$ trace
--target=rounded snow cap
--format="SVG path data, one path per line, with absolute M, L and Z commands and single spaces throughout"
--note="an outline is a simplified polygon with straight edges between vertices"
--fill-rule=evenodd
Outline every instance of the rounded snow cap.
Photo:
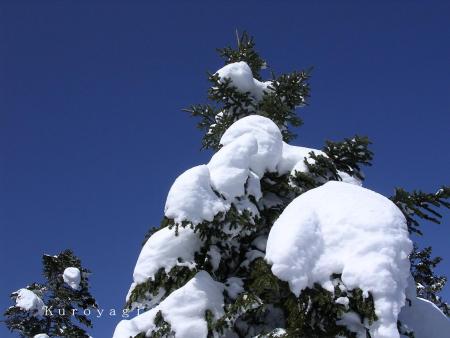
M 231 63 L 223 67 L 216 72 L 222 83 L 224 79 L 229 78 L 231 81 L 231 85 L 235 87 L 239 92 L 244 93 L 250 93 L 253 98 L 257 100 L 261 100 L 265 92 L 271 91 L 270 84 L 271 86 L 271 81 L 261 82 L 254 78 L 251 70 L 247 63 L 243 61 Z
M 267 171 L 274 172 L 281 157 L 283 145 L 282 135 L 277 125 L 271 120 L 265 117 L 258 115 L 252 115 L 243 118 L 235 122 L 226 130 L 221 139 L 220 143 L 225 146 L 231 143 L 239 137 L 248 134 L 254 136 L 257 142 L 258 148 L 257 152 L 251 156 L 250 165 L 250 169 L 260 177 Z
M 44 304 L 40 297 L 38 297 L 35 293 L 28 289 L 22 288 L 15 293 L 17 293 L 16 302 L 16 306 L 26 311 L 32 311 L 34 315 L 43 315 L 44 309 Z
M 211 179 L 209 170 L 206 165 L 199 165 L 186 171 L 177 178 L 170 189 L 166 200 L 165 209 L 165 216 L 172 219 L 177 223 L 187 221 L 196 224 L 206 221 L 212 221 L 219 212 L 226 212 L 229 207 L 226 202 L 215 194 L 211 187 Z
M 244 92 L 252 92 L 254 89 L 255 83 L 254 85 L 253 75 L 251 70 L 247 63 L 241 61 L 239 62 L 231 63 L 218 70 L 216 73 L 221 79 L 228 78 L 231 80 L 231 84 L 236 87 L 239 91 Z
M 80 285 L 81 278 L 81 274 L 79 269 L 75 267 L 69 267 L 64 270 L 63 274 L 63 278 L 64 282 L 68 284 L 72 289 L 77 290 L 80 288 L 79 283 Z
M 361 288 L 366 295 L 371 292 L 374 298 L 375 311 L 379 319 L 371 326 L 371 336 L 379 338 L 398 338 L 397 317 L 405 301 L 405 291 L 409 274 L 409 264 L 408 255 L 412 248 L 404 216 L 392 201 L 377 193 L 359 186 L 342 182 L 331 181 L 317 188 L 310 190 L 293 200 L 286 208 L 272 227 L 267 242 L 266 259 L 272 266 L 272 272 L 280 279 L 288 282 L 293 293 L 298 296 L 304 288 L 313 286 L 316 282 L 321 284 L 324 288 L 328 288 L 331 274 L 336 273 L 341 274 L 343 282 L 348 289 Z

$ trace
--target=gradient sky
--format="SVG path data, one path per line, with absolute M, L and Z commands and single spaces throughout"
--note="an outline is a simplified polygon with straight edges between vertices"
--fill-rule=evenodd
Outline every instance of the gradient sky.
M 319 4 L 305 1 L 177 1 L 41 1 L 37 4 L 2 0 L 0 4 L 0 249 L 0 308 L 10 306 L 9 293 L 40 279 L 42 253 L 55 253 L 70 247 L 94 273 L 91 278 L 92 291 L 103 308 L 121 308 L 132 277 L 132 272 L 146 231 L 161 221 L 166 194 L 173 180 L 186 169 L 208 161 L 210 153 L 200 150 L 201 134 L 195 127 L 196 121 L 180 110 L 190 104 L 205 102 L 207 86 L 206 72 L 221 68 L 222 62 L 215 53 L 215 48 L 235 43 L 234 31 L 245 29 L 255 35 L 258 49 L 276 73 L 314 66 L 310 105 L 299 112 L 306 123 L 298 131 L 297 144 L 320 149 L 326 139 L 337 140 L 359 133 L 371 137 L 375 154 L 374 166 L 366 169 L 367 187 L 389 196 L 396 186 L 432 191 L 449 182 L 450 88 L 450 2 L 394 1 L 373 3 L 364 1 L 323 1 Z M 450 276 L 450 213 L 446 212 L 443 225 L 425 224 L 423 243 L 433 245 L 436 254 L 446 258 L 439 271 Z M 110 337 L 119 317 L 94 320 L 93 337 L 98 338 Z M 0 337 L 12 336 L 0 325 Z M 444 295 L 450 299 L 448 287 Z

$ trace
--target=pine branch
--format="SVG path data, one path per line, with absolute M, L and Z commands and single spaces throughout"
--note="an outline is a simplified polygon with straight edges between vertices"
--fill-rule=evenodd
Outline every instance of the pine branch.
M 261 80 L 260 71 L 266 67 L 266 63 L 259 55 L 255 50 L 255 45 L 254 38 L 244 31 L 240 37 L 236 29 L 237 38 L 238 42 L 237 45 L 237 49 L 230 47 L 226 47 L 221 49 L 217 49 L 218 53 L 224 60 L 226 64 L 242 61 L 246 62 L 252 70 L 253 74 L 256 79 Z
M 450 306 L 438 295 L 446 285 L 447 279 L 445 276 L 436 276 L 434 270 L 438 264 L 442 261 L 442 257 L 432 257 L 432 247 L 427 247 L 421 250 L 420 251 L 415 243 L 412 253 L 410 254 L 411 272 L 417 286 L 417 296 L 429 300 L 435 304 L 448 316 L 450 316 Z
M 401 188 L 396 188 L 395 194 L 389 198 L 394 202 L 404 215 L 407 221 L 408 229 L 410 233 L 415 233 L 422 236 L 422 231 L 418 228 L 420 227 L 419 220 L 421 219 L 439 224 L 441 220 L 442 215 L 434 209 L 436 208 L 443 207 L 450 209 L 450 187 L 444 186 L 435 193 L 426 193 L 421 191 L 415 190 L 412 193 L 408 192 Z
M 361 169 L 361 165 L 370 166 L 373 159 L 373 152 L 368 149 L 368 148 L 371 143 L 367 137 L 355 135 L 352 139 L 347 138 L 340 142 L 326 141 L 326 145 L 323 150 L 335 165 L 337 170 L 345 172 L 362 180 L 364 179 Z

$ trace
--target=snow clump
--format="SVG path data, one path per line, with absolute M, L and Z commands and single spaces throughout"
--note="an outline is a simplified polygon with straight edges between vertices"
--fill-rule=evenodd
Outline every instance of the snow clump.
M 207 165 L 200 165 L 186 171 L 176 179 L 168 194 L 165 207 L 165 216 L 179 224 L 185 221 L 196 225 L 204 221 L 212 221 L 218 213 L 228 211 L 232 202 L 245 208 L 256 214 L 258 212 L 240 199 L 240 204 L 236 198 L 252 194 L 257 200 L 262 197 L 259 179 L 268 171 L 275 172 L 278 163 L 282 155 L 283 145 L 280 129 L 269 119 L 255 114 L 241 119 L 233 124 L 223 135 L 220 142 L 223 147 L 213 156 Z
M 218 70 L 216 73 L 221 81 L 227 78 L 231 80 L 231 85 L 237 88 L 238 92 L 244 93 L 248 92 L 257 101 L 261 100 L 265 92 L 269 92 L 270 90 L 271 81 L 263 82 L 253 78 L 252 72 L 250 68 L 246 62 L 241 61 L 239 62 L 231 63 Z
M 298 296 L 303 289 L 313 286 L 317 282 L 333 293 L 333 288 L 330 282 L 330 276 L 335 273 L 342 274 L 342 280 L 348 289 L 361 288 L 367 297 L 370 291 L 374 298 L 375 312 L 379 319 L 369 328 L 374 338 L 392 338 L 399 337 L 397 326 L 397 318 L 401 308 L 405 302 L 405 290 L 409 273 L 409 264 L 408 255 L 413 247 L 409 238 L 405 218 L 401 212 L 390 200 L 379 194 L 358 186 L 341 182 L 332 181 L 302 194 L 289 204 L 274 224 L 268 237 L 266 259 L 272 266 L 272 272 L 280 279 L 288 282 L 293 293 Z
M 77 290 L 81 289 L 80 288 L 81 274 L 79 269 L 75 267 L 69 267 L 64 270 L 63 275 L 63 279 L 65 283 L 69 285 L 72 289 Z
M 40 297 L 30 290 L 23 288 L 15 292 L 17 294 L 16 299 L 16 306 L 26 311 L 30 311 L 33 315 L 37 315 L 41 316 L 43 315 L 45 306 L 44 303 Z
M 207 337 L 208 333 L 208 327 L 205 318 L 205 311 L 210 310 L 216 320 L 224 314 L 223 309 L 223 295 L 224 285 L 213 280 L 209 274 L 204 271 L 200 271 L 188 282 L 182 287 L 173 292 L 162 302 L 156 307 L 129 320 L 122 320 L 117 326 L 114 333 L 113 338 L 130 338 L 144 331 L 149 337 L 152 330 L 157 329 L 154 323 L 155 316 L 160 310 L 165 321 L 171 325 L 171 330 L 175 332 L 177 338 L 194 338 Z
M 165 211 L 165 216 L 173 220 L 177 223 L 188 221 L 195 225 L 204 221 L 212 221 L 215 215 L 221 212 L 226 212 L 230 207 L 225 201 L 215 194 L 211 186 L 211 181 L 209 169 L 206 165 L 200 165 L 186 171 L 177 178 L 170 189 L 166 200 Z
M 137 261 L 134 271 L 133 278 L 136 283 L 143 283 L 149 278 L 153 278 L 156 273 L 160 268 L 164 268 L 167 273 L 176 265 L 185 265 L 190 266 L 194 265 L 194 253 L 199 250 L 202 242 L 196 233 L 189 227 L 180 227 L 176 236 L 175 230 L 165 227 L 153 234 L 147 241 L 143 247 Z
M 276 172 L 276 167 L 282 155 L 283 144 L 281 132 L 277 125 L 271 120 L 265 117 L 257 115 L 250 115 L 239 120 L 232 124 L 225 132 L 220 140 L 220 144 L 224 146 L 236 141 L 243 135 L 251 135 L 256 139 L 257 145 L 257 152 L 251 157 L 250 164 L 250 169 L 261 178 L 265 172 Z

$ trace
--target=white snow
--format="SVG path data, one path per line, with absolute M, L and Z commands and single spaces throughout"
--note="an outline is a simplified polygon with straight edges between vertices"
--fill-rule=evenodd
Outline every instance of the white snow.
M 220 142 L 223 147 L 214 154 L 207 165 L 200 165 L 186 171 L 176 179 L 168 194 L 165 209 L 165 216 L 172 219 L 178 224 L 184 221 L 191 222 L 194 226 L 204 221 L 212 221 L 218 213 L 228 211 L 232 203 L 240 210 L 248 210 L 255 216 L 259 215 L 259 210 L 246 197 L 253 195 L 258 202 L 262 196 L 260 180 L 266 172 L 276 172 L 280 174 L 284 174 L 295 171 L 307 171 L 304 160 L 314 161 L 308 156 L 310 152 L 323 155 L 325 153 L 314 149 L 288 145 L 282 141 L 282 136 L 279 127 L 269 119 L 258 115 L 252 115 L 243 118 L 232 124 L 223 135 Z M 271 200 L 267 195 L 261 205 L 268 207 L 280 203 L 280 201 Z M 344 175 L 345 181 L 353 183 L 352 178 Z
M 149 278 L 153 278 L 154 274 L 161 268 L 164 268 L 167 273 L 172 268 L 177 265 L 194 265 L 194 254 L 200 247 L 202 243 L 197 234 L 189 227 L 179 227 L 178 232 L 178 236 L 175 235 L 175 229 L 171 229 L 165 227 L 153 234 L 147 241 L 143 247 L 137 261 L 133 274 L 134 282 L 138 284 L 144 282 Z M 183 263 L 178 262 L 179 257 Z
M 259 236 L 253 240 L 252 245 L 256 247 L 259 250 L 263 252 L 265 252 L 267 244 L 267 237 L 265 236 Z
M 32 338 L 49 338 L 49 336 L 47 334 L 43 333 L 41 334 L 34 335 L 34 337 Z
M 242 279 L 237 277 L 230 277 L 226 280 L 225 285 L 225 289 L 227 292 L 229 297 L 233 299 L 236 299 L 240 293 L 244 292 L 244 283 Z
M 337 324 L 342 325 L 343 325 L 353 332 L 356 333 L 357 338 L 367 338 L 366 329 L 362 322 L 361 324 L 361 319 L 359 315 L 354 312 L 350 311 L 343 314 L 341 319 L 337 321 Z M 335 338 L 343 338 L 342 336 L 338 336 Z
M 400 312 L 399 319 L 408 329 L 413 331 L 416 338 L 448 338 L 450 333 L 450 321 L 448 317 L 446 317 L 436 305 L 427 300 L 417 297 L 415 282 L 411 277 L 408 282 L 408 287 L 406 291 L 407 298 L 411 301 L 411 305 L 407 302 Z
M 15 292 L 17 294 L 16 299 L 16 306 L 26 311 L 31 311 L 33 315 L 43 315 L 45 306 L 41 298 L 31 291 L 27 289 L 23 288 Z
M 145 332 L 149 335 L 154 328 L 155 330 L 154 319 L 158 311 L 161 311 L 165 321 L 169 323 L 177 338 L 206 338 L 208 333 L 207 324 L 205 320 L 205 312 L 208 308 L 216 319 L 223 315 L 223 292 L 224 288 L 223 284 L 214 281 L 208 273 L 204 271 L 200 271 L 187 283 L 182 287 L 173 292 L 162 302 L 156 307 L 130 320 L 122 320 L 117 326 L 114 333 L 113 338 L 127 338 L 132 337 L 141 332 Z
M 278 328 L 276 329 L 269 333 L 271 334 L 261 334 L 254 337 L 252 338 L 268 338 L 283 337 L 287 334 L 286 330 L 281 328 Z
M 269 87 L 272 83 L 269 81 L 265 82 L 261 82 L 253 78 L 252 72 L 249 66 L 245 62 L 241 61 L 241 62 L 232 63 L 227 65 L 220 69 L 216 72 L 221 80 L 228 78 L 231 80 L 231 84 L 236 87 L 239 92 L 244 93 L 249 92 L 257 101 L 261 100 L 265 92 L 271 91 Z
M 250 134 L 244 134 L 226 145 L 213 155 L 208 165 L 210 172 L 212 186 L 228 199 L 245 195 L 245 184 L 250 174 L 250 161 L 252 156 L 258 152 L 258 145 L 255 137 Z
M 254 173 L 250 171 L 247 183 L 247 194 L 255 197 L 256 200 L 259 200 L 262 196 L 260 181 L 259 177 Z
M 167 198 L 165 208 L 165 216 L 172 219 L 177 223 L 181 223 L 183 221 L 187 221 L 191 222 L 195 225 L 205 220 L 212 221 L 219 212 L 226 212 L 229 208 L 229 204 L 215 194 L 211 187 L 210 173 L 206 165 L 200 165 L 186 171 L 177 178 L 170 189 Z
M 349 299 L 346 297 L 340 297 L 338 298 L 334 301 L 338 304 L 345 305 L 346 307 L 349 303 Z
M 69 267 L 64 270 L 63 275 L 63 279 L 65 283 L 69 285 L 72 289 L 77 290 L 80 288 L 81 274 L 79 269 L 75 267 Z
M 352 176 L 345 172 L 339 171 L 338 170 L 338 174 L 341 178 L 342 182 L 343 182 L 360 186 L 362 186 L 362 181 L 356 177 L 354 176 Z
M 264 173 L 268 171 L 272 172 L 276 171 L 276 167 L 281 157 L 283 145 L 281 132 L 275 123 L 269 119 L 265 117 L 257 115 L 250 115 L 239 120 L 232 124 L 223 135 L 220 142 L 223 146 L 227 146 L 239 138 L 244 135 L 251 135 L 256 139 L 257 145 L 257 152 L 250 157 L 250 168 L 258 177 L 262 177 Z M 246 142 L 250 142 L 248 138 L 246 138 Z
M 341 182 L 328 182 L 322 186 L 308 191 L 291 202 L 272 227 L 267 244 L 266 259 L 272 266 L 272 272 L 281 279 L 288 282 L 294 294 L 299 295 L 304 288 L 311 287 L 316 281 L 326 287 L 333 273 L 342 273 L 342 281 L 348 289 L 361 288 L 366 295 L 370 291 L 374 297 L 375 311 L 379 319 L 370 328 L 373 338 L 392 338 L 399 337 L 396 323 L 398 314 L 405 301 L 405 290 L 409 273 L 409 264 L 408 255 L 412 248 L 403 214 L 390 200 L 374 192 L 358 186 Z
M 288 144 L 283 142 L 282 150 L 282 154 L 278 164 L 277 165 L 277 169 L 278 173 L 282 175 L 293 172 L 295 170 L 301 172 L 306 172 L 307 168 L 304 162 L 305 159 L 309 160 L 310 156 L 309 153 L 312 152 L 317 155 L 321 155 L 326 156 L 326 154 L 321 151 L 316 149 L 297 146 Z
M 214 271 L 218 269 L 220 264 L 221 258 L 221 256 L 219 248 L 215 245 L 211 245 L 210 249 L 208 250 L 208 254 L 210 258 L 210 262 Z

